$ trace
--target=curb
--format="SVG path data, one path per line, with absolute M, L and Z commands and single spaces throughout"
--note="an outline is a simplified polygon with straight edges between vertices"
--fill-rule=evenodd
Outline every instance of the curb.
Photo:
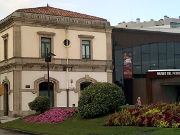
M 8 130 L 9 131 L 19 133 L 23 133 L 29 135 L 27 134 L 32 135 L 48 135 L 46 134 L 39 134 L 26 131 L 23 131 L 18 129 L 14 129 L 10 128 L 0 127 L 0 129 Z M 1 125 L 1 124 L 0 123 L 0 125 Z

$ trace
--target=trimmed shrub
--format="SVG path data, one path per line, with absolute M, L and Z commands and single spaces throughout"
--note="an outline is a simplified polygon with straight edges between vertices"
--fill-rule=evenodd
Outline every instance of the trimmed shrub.
M 91 85 L 84 89 L 81 93 L 79 101 L 79 112 L 81 117 L 84 118 L 93 118 L 101 116 L 113 111 L 119 106 L 124 104 L 125 103 L 125 99 L 124 94 L 121 88 L 114 84 L 98 82 L 98 83 L 91 84 Z
M 40 96 L 36 97 L 34 101 L 33 101 L 28 104 L 30 109 L 36 111 L 38 113 L 42 113 L 47 110 L 50 109 L 50 102 L 48 97 L 44 96 Z

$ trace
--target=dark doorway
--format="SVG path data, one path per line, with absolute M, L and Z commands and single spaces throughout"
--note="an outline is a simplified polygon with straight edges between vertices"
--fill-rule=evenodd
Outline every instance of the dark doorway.
M 85 81 L 87 82 L 82 82 L 80 85 L 80 90 L 83 90 L 91 84 L 93 83 L 91 82 L 89 82 Z
M 43 82 L 39 84 L 39 96 L 47 96 L 48 98 L 48 82 Z M 54 107 L 54 84 L 50 82 L 50 98 L 49 96 L 50 102 L 50 107 Z
M 4 84 L 4 116 L 8 116 L 9 110 L 9 98 L 8 94 L 9 92 L 9 88 L 8 84 Z
M 162 102 L 171 103 L 176 102 L 180 102 L 179 99 L 180 101 L 180 86 L 172 83 L 173 84 L 168 83 L 170 84 L 165 84 L 161 86 L 163 94 L 162 93 L 161 98 L 158 96 L 156 96 L 155 101 L 159 101 L 160 100 Z
M 177 86 L 176 88 L 177 94 L 176 98 L 176 102 L 180 102 L 180 86 Z
M 131 79 L 124 79 L 124 85 L 123 89 L 126 100 L 126 103 L 129 104 L 133 104 L 133 80 Z

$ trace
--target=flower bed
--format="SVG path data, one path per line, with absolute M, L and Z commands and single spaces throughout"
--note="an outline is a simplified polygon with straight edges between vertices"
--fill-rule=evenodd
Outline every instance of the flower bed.
M 180 103 L 175 103 L 173 104 L 154 104 L 147 106 L 137 106 L 125 109 L 124 109 L 121 111 L 116 113 L 111 116 L 110 117 L 107 122 L 106 125 L 111 126 L 142 126 L 161 127 L 171 127 L 176 128 L 180 127 Z
M 48 123 L 57 123 L 62 122 L 72 116 L 77 113 L 77 110 L 75 109 L 69 109 L 57 108 L 55 109 L 51 109 L 37 116 L 35 116 L 28 118 L 24 119 L 24 121 L 29 122 L 33 122 Z

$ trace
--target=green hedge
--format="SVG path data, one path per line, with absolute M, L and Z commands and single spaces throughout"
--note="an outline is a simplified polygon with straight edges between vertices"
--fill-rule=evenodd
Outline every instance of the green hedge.
M 102 83 L 98 82 L 98 83 L 91 84 L 91 85 L 84 89 L 81 93 L 79 101 L 79 112 L 82 118 L 92 118 L 101 116 L 113 111 L 119 106 L 124 104 L 125 103 L 125 99 L 124 94 L 121 88 L 114 84 L 106 83 Z
M 42 113 L 47 110 L 50 109 L 50 101 L 48 97 L 44 96 L 40 96 L 36 97 L 34 101 L 33 101 L 28 104 L 30 109 L 36 111 L 38 113 Z

